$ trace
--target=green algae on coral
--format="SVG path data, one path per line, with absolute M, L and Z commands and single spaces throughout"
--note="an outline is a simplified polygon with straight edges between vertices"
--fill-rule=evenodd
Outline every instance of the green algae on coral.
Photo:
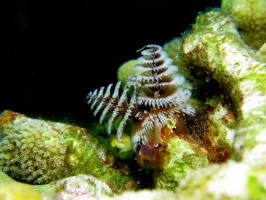
M 221 12 L 226 15 L 229 15 L 234 22 L 236 26 L 239 31 L 241 36 L 245 42 L 253 48 L 258 49 L 266 42 L 266 1 L 264 0 L 223 0 L 221 6 Z
M 154 173 L 155 188 L 159 189 L 163 189 L 174 190 L 178 185 L 180 181 L 184 179 L 187 175 L 193 173 L 200 168 L 207 166 L 209 162 L 208 163 L 207 155 L 204 151 L 204 150 L 199 147 L 195 147 L 195 143 L 194 145 L 182 139 L 177 136 L 170 138 L 167 142 L 167 160 L 165 165 L 162 170 L 155 170 Z
M 186 79 L 190 81 L 190 85 L 191 84 L 196 81 L 198 81 L 190 74 L 189 70 L 185 64 L 182 57 L 180 49 L 181 49 L 182 45 L 182 38 L 180 37 L 175 37 L 177 38 L 173 38 L 171 41 L 164 43 L 163 47 L 167 53 L 168 53 L 169 57 L 173 59 L 173 63 L 177 66 L 178 66 L 179 71 L 176 73 L 181 73 Z M 190 88 L 192 87 L 191 85 Z
M 241 140 L 236 139 L 236 151 L 240 151 L 252 148 L 256 142 L 255 138 L 263 129 L 265 123 L 264 117 L 266 100 L 265 96 L 266 92 L 265 84 L 263 82 L 263 78 L 266 74 L 265 63 L 261 63 L 257 61 L 255 55 L 248 46 L 243 44 L 236 31 L 233 25 L 229 25 L 231 20 L 227 17 L 222 15 L 218 12 L 211 12 L 198 16 L 197 20 L 192 32 L 184 37 L 183 48 L 183 53 L 187 63 L 188 63 L 198 70 L 203 70 L 211 74 L 214 79 L 218 81 L 221 86 L 227 93 L 230 97 L 237 112 L 239 121 L 236 136 L 241 138 Z M 217 27 L 221 31 L 212 30 L 207 28 L 203 28 L 206 27 Z M 244 148 L 239 148 L 241 144 L 244 138 L 245 143 Z M 205 24 L 202 21 L 210 22 Z M 251 127 L 256 127 L 255 129 Z
M 229 97 L 236 112 L 236 123 L 231 127 L 235 135 L 232 146 L 233 150 L 231 159 L 223 164 L 210 165 L 204 169 L 199 170 L 196 174 L 184 180 L 178 190 L 181 198 L 192 199 L 196 193 L 198 199 L 206 199 L 206 195 L 212 198 L 230 199 L 257 198 L 266 192 L 263 181 L 256 181 L 257 178 L 264 176 L 261 170 L 265 167 L 266 161 L 264 156 L 266 151 L 265 138 L 266 88 L 264 82 L 264 78 L 266 74 L 265 63 L 261 62 L 254 51 L 243 41 L 239 35 L 233 20 L 228 16 L 222 14 L 217 10 L 208 12 L 200 14 L 192 28 L 192 30 L 183 36 L 182 51 L 182 56 L 189 67 L 192 73 L 202 71 L 205 75 L 209 74 L 213 79 L 217 81 L 219 87 L 223 93 Z M 250 173 L 256 174 L 256 178 L 248 178 Z M 254 191 L 254 183 L 258 188 L 263 188 Z M 248 180 L 253 182 L 248 184 Z M 255 193 L 259 194 L 256 197 Z
M 265 169 L 256 169 L 248 172 L 247 179 L 247 186 L 249 189 L 249 196 L 253 198 L 254 199 L 261 199 L 265 198 L 266 190 L 266 174 Z

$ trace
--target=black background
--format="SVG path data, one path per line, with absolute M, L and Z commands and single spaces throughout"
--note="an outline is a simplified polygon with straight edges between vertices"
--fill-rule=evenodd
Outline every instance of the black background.
M 117 81 L 116 76 L 117 68 L 126 61 L 141 56 L 135 51 L 147 44 L 154 43 L 161 45 L 189 30 L 199 12 L 203 12 L 207 9 L 220 7 L 221 0 L 188 0 L 184 1 L 162 0 L 136 0 L 68 1 L 44 0 L 14 0 L 1 3 L 2 22 L 1 27 L 1 56 L 0 65 L 1 72 L 0 111 L 7 109 L 22 113 L 32 117 L 68 122 L 74 124 L 86 126 L 92 114 L 86 102 L 86 95 L 90 91 Z

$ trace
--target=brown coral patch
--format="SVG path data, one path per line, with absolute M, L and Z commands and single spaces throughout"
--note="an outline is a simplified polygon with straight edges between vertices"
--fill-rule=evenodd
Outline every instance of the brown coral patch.
M 200 146 L 204 148 L 208 153 L 207 155 L 210 163 L 221 163 L 226 161 L 231 157 L 232 153 L 232 149 L 229 144 L 224 141 L 220 139 L 215 140 L 215 145 L 214 142 L 214 137 L 218 138 L 219 132 L 211 130 L 211 122 L 207 119 L 208 115 L 203 116 L 199 117 L 194 117 L 192 125 L 189 128 L 190 133 L 189 135 L 192 140 Z
M 19 113 L 12 112 L 8 110 L 5 110 L 0 116 L 0 125 L 10 123 L 12 122 L 17 118 L 18 114 Z

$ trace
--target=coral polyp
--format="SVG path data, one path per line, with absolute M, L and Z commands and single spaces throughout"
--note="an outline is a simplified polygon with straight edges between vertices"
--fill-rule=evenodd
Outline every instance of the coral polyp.
M 139 73 L 129 76 L 126 82 L 120 97 L 119 96 L 120 80 L 117 83 L 111 97 L 111 92 L 112 84 L 108 85 L 105 91 L 105 87 L 103 87 L 98 91 L 97 89 L 87 95 L 88 103 L 94 111 L 94 117 L 101 111 L 101 115 L 99 121 L 100 125 L 104 121 L 105 117 L 110 114 L 108 122 L 108 133 L 111 133 L 114 122 L 119 119 L 121 120 L 117 129 L 117 137 L 120 142 L 126 125 L 130 120 L 131 124 L 131 144 L 134 151 L 135 151 L 141 146 L 147 144 L 152 147 L 157 147 L 160 142 L 161 129 L 166 125 L 169 119 L 175 119 L 176 115 L 184 113 L 190 115 L 194 115 L 195 111 L 194 107 L 187 102 L 191 96 L 191 91 L 181 85 L 185 82 L 185 78 L 181 75 L 177 73 L 178 67 L 172 64 L 173 60 L 166 53 L 160 45 L 151 44 L 146 46 L 146 48 L 141 51 L 142 56 L 138 58 L 138 64 L 134 67 Z
M 55 129 L 45 122 L 40 120 L 35 120 L 24 117 L 20 118 L 17 114 L 13 114 L 7 111 L 7 112 L 0 116 L 0 144 L 1 142 L 0 151 L 0 169 L 13 178 L 19 181 L 34 184 L 45 184 L 57 179 L 65 176 L 67 172 L 66 165 L 67 155 L 66 157 L 67 146 L 63 136 L 57 133 Z M 15 118 L 10 120 L 14 123 L 9 123 L 7 120 L 9 116 L 13 116 Z M 7 122 L 4 122 L 5 119 Z
M 129 176 L 130 172 L 127 165 L 122 165 L 108 149 L 97 141 L 90 133 L 87 129 L 63 123 L 39 119 L 30 118 L 23 114 L 14 112 L 6 109 L 3 113 L 0 113 L 0 173 L 0 182 L 1 184 L 3 174 L 6 174 L 16 181 L 36 185 L 52 184 L 64 178 L 83 174 L 93 178 L 93 179 L 108 185 L 114 193 L 119 193 L 126 188 L 131 189 L 135 189 L 138 184 Z M 123 150 L 127 149 L 124 146 Z

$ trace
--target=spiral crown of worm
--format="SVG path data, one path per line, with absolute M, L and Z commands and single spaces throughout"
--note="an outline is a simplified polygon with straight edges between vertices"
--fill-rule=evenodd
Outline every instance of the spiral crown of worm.
M 151 44 L 141 51 L 142 56 L 138 58 L 139 64 L 134 68 L 142 73 L 129 76 L 124 87 L 122 94 L 119 97 L 119 89 L 122 81 L 118 81 L 111 96 L 111 89 L 113 84 L 108 85 L 106 89 L 102 86 L 98 91 L 97 89 L 88 93 L 87 97 L 88 103 L 94 111 L 94 116 L 101 112 L 99 122 L 101 125 L 107 115 L 111 114 L 108 120 L 108 133 L 111 133 L 114 122 L 119 118 L 121 119 L 117 131 L 118 140 L 121 141 L 122 135 L 127 122 L 132 118 L 131 139 L 132 146 L 135 151 L 139 145 L 144 145 L 148 142 L 152 143 L 155 147 L 159 144 L 161 128 L 165 126 L 169 118 L 174 119 L 176 114 L 183 113 L 190 115 L 194 115 L 195 111 L 194 107 L 187 102 L 191 95 L 191 91 L 188 89 L 181 86 L 184 83 L 185 79 L 182 75 L 178 74 L 177 75 L 178 67 L 172 64 L 172 60 L 163 49 L 160 45 Z

